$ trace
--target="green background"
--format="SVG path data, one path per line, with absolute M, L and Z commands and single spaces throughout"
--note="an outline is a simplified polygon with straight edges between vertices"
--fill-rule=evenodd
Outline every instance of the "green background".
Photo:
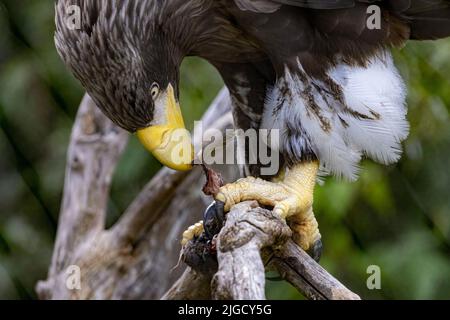
M 368 161 L 364 163 L 361 177 L 357 183 L 347 183 L 328 178 L 325 185 L 317 188 L 315 198 L 315 211 L 320 224 L 324 243 L 323 265 L 340 280 L 364 298 L 383 299 L 450 299 L 450 175 L 449 171 L 450 143 L 449 111 L 450 101 L 450 40 L 435 42 L 411 43 L 401 51 L 395 53 L 397 63 L 409 86 L 409 117 L 412 127 L 410 137 L 404 145 L 406 154 L 398 165 L 385 167 Z M 35 298 L 34 286 L 37 280 L 45 278 L 51 255 L 59 210 L 65 163 L 65 156 L 71 128 L 83 90 L 65 68 L 56 53 L 53 43 L 53 1 L 31 0 L 0 0 L 0 299 Z M 131 200 L 160 167 L 133 137 L 114 178 L 108 223 L 113 223 Z M 221 87 L 221 80 L 214 69 L 201 60 L 188 58 L 183 65 L 181 81 L 182 87 L 181 104 L 191 108 L 186 120 L 190 124 L 199 117 Z M 269 282 L 268 298 L 301 298 L 290 286 L 280 282 Z M 367 290 L 367 268 L 370 264 L 380 266 L 382 275 L 381 290 Z

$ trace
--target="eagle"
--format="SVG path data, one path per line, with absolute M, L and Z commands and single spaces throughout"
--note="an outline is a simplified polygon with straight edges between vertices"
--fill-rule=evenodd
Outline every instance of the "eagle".
M 352 180 L 357 180 L 360 160 L 366 157 L 385 165 L 395 163 L 401 158 L 402 142 L 408 137 L 409 127 L 405 100 L 406 87 L 394 64 L 391 48 L 401 48 L 409 40 L 433 40 L 450 36 L 450 0 L 58 0 L 56 4 L 56 24 L 55 41 L 57 50 L 62 59 L 105 115 L 117 125 L 136 135 L 143 144 L 161 163 L 175 170 L 191 170 L 194 154 L 191 148 L 184 149 L 182 160 L 174 159 L 174 150 L 181 139 L 190 145 L 190 134 L 185 130 L 179 100 L 180 65 L 186 56 L 195 56 L 205 59 L 217 69 L 230 93 L 235 127 L 244 130 L 279 130 L 280 136 L 272 152 L 278 152 L 283 163 L 277 174 L 269 177 L 261 174 L 262 164 L 246 165 L 245 176 L 233 183 L 223 186 L 214 199 L 222 204 L 225 212 L 237 203 L 247 200 L 256 200 L 262 205 L 272 207 L 275 214 L 288 221 L 297 244 L 317 258 L 321 251 L 321 237 L 313 209 L 313 194 L 318 175 L 327 174 Z M 198 233 L 196 225 L 183 234 L 184 243 Z M 73 12 L 80 14 L 78 26 L 67 22 Z

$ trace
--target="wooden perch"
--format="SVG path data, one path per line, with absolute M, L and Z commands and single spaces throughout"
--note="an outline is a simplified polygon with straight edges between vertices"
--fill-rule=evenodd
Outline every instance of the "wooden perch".
M 198 272 L 188 267 L 184 273 L 168 291 L 162 298 L 161 300 L 211 300 L 211 282 L 212 276 Z
M 128 140 L 128 134 L 111 123 L 97 108 L 87 94 L 81 104 L 73 130 L 69 149 L 64 192 L 55 247 L 47 280 L 39 282 L 36 289 L 40 299 L 157 299 L 163 296 L 163 299 L 264 299 L 265 272 L 269 267 L 276 270 L 307 297 L 314 299 L 355 299 L 360 298 L 351 292 L 330 275 L 289 239 L 290 231 L 285 222 L 273 216 L 270 211 L 258 207 L 255 202 L 239 204 L 228 215 L 226 223 L 217 240 L 217 260 L 205 273 L 188 267 L 183 273 L 181 268 L 173 269 L 179 258 L 181 233 L 190 225 L 200 220 L 204 209 L 212 201 L 200 192 L 204 183 L 202 170 L 198 168 L 188 173 L 182 173 L 163 168 L 147 185 L 111 229 L 105 229 L 108 197 L 114 171 Z M 223 89 L 203 117 L 203 127 L 224 130 L 233 126 L 228 91 Z M 67 285 L 68 271 L 70 266 L 77 266 L 81 272 L 80 288 L 73 288 Z M 193 141 L 197 146 L 202 141 Z
M 217 252 L 219 268 L 213 279 L 212 285 L 214 299 L 227 300 L 265 300 L 265 268 L 261 256 L 261 249 L 269 247 L 276 247 L 283 244 L 292 234 L 285 222 L 274 217 L 270 211 L 259 208 L 257 202 L 247 202 L 236 205 L 227 215 L 227 222 L 217 238 Z
M 296 288 L 307 298 L 313 300 L 360 300 L 359 296 L 348 289 L 311 258 L 307 253 L 300 248 L 290 239 L 281 247 L 273 251 L 273 254 L 267 262 L 269 269 L 273 269 L 278 271 L 282 277 Z
M 271 211 L 260 208 L 256 202 L 245 202 L 237 205 L 227 214 L 227 222 L 217 238 L 217 255 L 219 268 L 212 280 L 212 296 L 216 299 L 239 300 L 260 300 L 265 299 L 265 271 L 272 269 L 278 271 L 282 278 L 289 282 L 309 299 L 319 300 L 360 300 L 359 296 L 352 292 L 332 276 L 294 243 L 290 238 L 291 230 L 284 221 L 273 215 Z M 164 298 L 189 299 L 193 297 L 183 294 L 191 292 L 187 289 L 192 288 L 192 283 L 186 282 L 177 282 Z M 209 283 L 211 277 L 200 278 L 195 270 L 188 269 L 182 278 L 191 278 L 196 276 L 197 281 L 207 282 L 202 284 L 197 283 L 196 286 L 204 286 Z M 192 246 L 198 245 L 191 241 Z

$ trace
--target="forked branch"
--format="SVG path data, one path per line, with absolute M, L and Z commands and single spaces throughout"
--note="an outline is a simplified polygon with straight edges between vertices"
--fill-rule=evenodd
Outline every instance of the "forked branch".
M 349 290 L 324 269 L 290 239 L 291 233 L 290 229 L 284 221 L 268 210 L 260 208 L 256 202 L 245 202 L 235 206 L 227 216 L 226 224 L 218 236 L 216 243 L 218 264 L 219 268 L 212 279 L 212 295 L 213 299 L 250 300 L 260 300 L 265 299 L 265 273 L 268 269 L 277 271 L 281 277 L 290 283 L 309 299 L 318 300 L 360 300 L 359 296 Z M 193 297 L 182 294 L 189 292 L 188 288 L 192 288 L 192 282 L 177 282 L 166 295 L 165 298 L 189 299 Z M 206 281 L 202 285 L 197 283 L 196 286 L 208 285 L 211 278 L 206 275 L 202 278 L 198 277 L 198 272 L 188 269 L 182 278 L 191 278 L 196 274 L 196 281 Z M 191 241 L 190 246 L 200 245 Z

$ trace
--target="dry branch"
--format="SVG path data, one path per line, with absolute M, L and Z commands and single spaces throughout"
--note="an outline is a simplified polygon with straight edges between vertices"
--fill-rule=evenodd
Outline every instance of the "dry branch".
M 285 222 L 270 211 L 259 207 L 256 202 L 245 202 L 235 206 L 227 216 L 226 224 L 218 236 L 217 246 L 219 269 L 213 280 L 214 298 L 239 300 L 244 299 L 265 299 L 265 265 L 278 271 L 282 277 L 289 282 L 309 299 L 350 300 L 360 299 L 357 295 L 349 290 L 324 269 L 290 239 L 291 233 L 290 229 Z
M 271 211 L 260 208 L 256 202 L 246 202 L 236 205 L 227 216 L 227 220 L 224 227 L 217 237 L 216 245 L 217 249 L 218 269 L 212 280 L 212 295 L 213 299 L 252 300 L 258 300 L 265 299 L 265 270 L 276 270 L 282 278 L 289 282 L 309 299 L 332 300 L 360 300 L 359 296 L 349 290 L 324 269 L 290 239 L 291 232 L 285 221 L 273 215 Z M 194 287 L 205 287 L 210 283 L 211 277 L 207 275 L 200 277 L 197 271 L 188 268 L 182 279 L 194 279 L 198 282 L 194 285 L 188 281 L 179 281 L 170 290 L 164 299 L 192 299 L 190 290 Z M 192 240 L 189 246 L 193 247 L 201 245 Z M 189 248 L 185 250 L 196 251 L 195 248 Z
M 360 300 L 359 296 L 348 289 L 311 258 L 307 253 L 302 250 L 291 240 L 288 240 L 283 247 L 274 250 L 273 254 L 268 262 L 269 267 L 278 271 L 282 277 L 296 288 L 307 298 L 313 300 Z
M 87 94 L 81 103 L 73 130 L 68 151 L 63 201 L 59 221 L 59 225 L 52 262 L 49 272 L 49 281 L 38 283 L 37 292 L 41 298 L 51 298 L 62 294 L 55 282 L 61 281 L 66 282 L 60 275 L 61 271 L 73 261 L 73 253 L 81 246 L 97 235 L 104 227 L 109 189 L 113 173 L 120 156 L 126 146 L 128 138 L 127 134 L 103 116 Z
M 161 299 L 164 300 L 207 300 L 211 299 L 211 275 L 200 273 L 188 267 L 183 274 Z
M 284 221 L 274 217 L 270 211 L 259 208 L 257 202 L 246 202 L 236 205 L 227 215 L 226 224 L 218 236 L 217 245 L 217 253 L 219 265 L 219 269 L 213 279 L 212 285 L 214 298 L 221 300 L 265 300 L 265 268 L 261 256 L 261 249 L 268 247 L 275 247 L 286 242 L 291 235 L 291 231 Z
M 202 212 L 210 200 L 200 192 L 204 181 L 201 170 L 197 169 L 187 174 L 181 174 L 165 168 L 152 179 L 111 230 L 105 230 L 106 206 L 114 169 L 126 145 L 128 135 L 109 121 L 98 109 L 87 94 L 81 103 L 73 130 L 68 155 L 65 186 L 55 247 L 47 281 L 39 282 L 36 289 L 40 299 L 159 299 L 181 275 L 182 269 L 171 271 L 178 261 L 180 245 L 180 236 L 187 226 L 201 219 Z M 222 130 L 233 125 L 229 115 L 230 103 L 228 92 L 224 88 L 202 118 L 205 129 L 212 127 Z M 81 290 L 69 290 L 66 285 L 68 267 L 74 265 L 81 267 Z M 202 141 L 195 141 L 196 145 Z

